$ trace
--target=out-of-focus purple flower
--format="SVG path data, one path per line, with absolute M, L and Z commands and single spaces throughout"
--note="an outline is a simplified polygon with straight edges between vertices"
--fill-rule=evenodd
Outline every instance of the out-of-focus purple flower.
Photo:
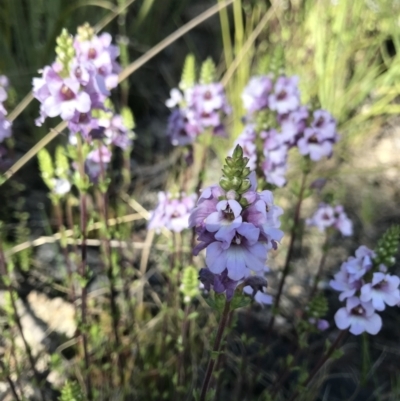
M 313 114 L 313 120 L 310 126 L 304 130 L 304 134 L 298 141 L 297 145 L 301 154 L 309 156 L 311 160 L 316 161 L 320 160 L 323 157 L 331 157 L 333 149 L 333 144 L 338 141 L 339 137 L 336 131 L 336 122 L 329 112 L 322 110 L 315 110 Z
M 171 193 L 159 192 L 158 197 L 158 204 L 156 208 L 152 213 L 148 225 L 148 229 L 154 229 L 158 231 L 163 228 L 176 232 L 180 232 L 189 227 L 189 216 L 194 207 L 196 197 L 194 194 L 189 196 L 183 193 L 177 197 L 173 197 Z
M 359 335 L 365 332 L 374 335 L 378 333 L 382 326 L 382 321 L 380 316 L 376 314 L 373 306 L 371 302 L 362 302 L 358 297 L 352 297 L 347 299 L 346 306 L 338 310 L 335 315 L 335 323 L 339 329 L 344 330 L 349 328 L 350 334 Z
M 167 135 L 170 139 L 173 146 L 185 146 L 193 143 L 196 138 L 201 132 L 199 127 L 196 123 L 191 120 L 189 120 L 185 114 L 186 111 L 181 109 L 174 109 L 170 115 L 168 120 L 167 131 Z
M 223 119 L 225 115 L 229 114 L 231 110 L 227 102 L 223 86 L 219 83 L 212 83 L 208 84 L 198 84 L 185 90 L 183 94 L 177 88 L 171 89 L 171 98 L 166 101 L 167 107 L 173 108 L 177 106 L 179 107 L 171 112 L 168 122 L 167 134 L 170 138 L 173 146 L 184 146 L 193 142 L 196 137 L 208 129 L 212 130 L 214 135 L 225 135 L 223 123 Z
M 361 279 L 367 271 L 368 272 L 372 267 L 373 265 L 373 259 L 375 255 L 374 251 L 371 250 L 365 246 L 360 246 L 355 253 L 355 257 L 351 257 L 347 260 L 346 264 L 346 268 L 350 275 L 350 279 L 355 281 Z
M 370 283 L 364 284 L 361 290 L 360 300 L 363 302 L 367 302 L 371 301 L 373 306 L 376 310 L 381 311 L 385 309 L 385 303 L 389 306 L 394 306 L 400 302 L 400 294 L 399 290 L 400 278 L 389 274 L 385 274 L 380 272 L 375 272 L 373 275 L 372 282 Z
M 309 187 L 311 189 L 317 189 L 315 190 L 320 191 L 323 189 L 327 182 L 327 179 L 323 178 L 318 178 L 312 182 Z
M 119 50 L 117 46 L 111 44 L 112 40 L 111 34 L 104 33 L 99 36 L 94 35 L 90 40 L 80 40 L 78 35 L 75 39 L 74 44 L 77 59 L 81 62 L 89 62 L 93 64 L 96 69 L 97 74 L 103 77 L 107 88 L 112 89 L 116 87 L 118 83 L 118 73 L 120 72 L 121 68 L 115 59 L 119 56 Z
M 296 110 L 300 105 L 300 95 L 298 87 L 298 77 L 296 76 L 289 77 L 283 76 L 279 76 L 274 86 L 273 91 L 269 96 L 269 108 L 275 111 L 279 114 L 285 114 Z
M 360 279 L 354 280 L 354 279 L 347 269 L 347 264 L 345 261 L 341 266 L 340 271 L 334 275 L 334 279 L 330 281 L 330 286 L 335 290 L 341 292 L 339 296 L 339 300 L 342 301 L 347 298 L 355 295 L 357 290 L 360 290 L 362 283 Z
M 98 182 L 100 177 L 105 173 L 110 162 L 112 157 L 112 153 L 108 147 L 104 145 L 99 146 L 101 147 L 93 150 L 88 154 L 85 163 L 85 170 L 91 181 L 91 182 L 96 183 Z
M 3 104 L 3 102 L 7 100 L 8 96 L 7 90 L 9 86 L 9 82 L 7 77 L 3 75 L 0 75 L 0 143 L 4 141 L 7 138 L 11 137 L 11 130 L 12 124 L 6 118 L 7 112 Z
M 245 285 L 243 289 L 244 293 L 248 294 L 253 298 L 255 302 L 259 303 L 261 305 L 271 305 L 273 302 L 273 297 L 266 293 L 267 285 L 267 280 L 261 275 L 253 275 L 246 278 L 243 283 Z M 269 269 L 267 267 L 264 271 Z
M 249 82 L 245 88 L 242 94 L 243 105 L 247 112 L 252 113 L 256 111 L 262 110 L 268 106 L 268 97 L 272 89 L 273 84 L 271 78 L 267 76 L 256 76 L 251 78 Z
M 257 153 L 256 140 L 257 134 L 255 128 L 253 124 L 249 124 L 245 126 L 243 131 L 239 136 L 235 142 L 233 147 L 230 152 L 231 155 L 236 146 L 239 145 L 242 147 L 244 156 L 249 158 L 249 161 L 247 165 L 251 170 L 255 170 L 257 166 Z
M 8 97 L 8 95 L 7 91 L 9 86 L 9 82 L 7 77 L 3 75 L 0 75 L 0 103 L 2 103 L 6 101 Z
M 272 128 L 270 131 L 262 131 L 259 136 L 264 140 L 263 147 L 263 154 L 265 159 L 261 166 L 262 168 L 267 182 L 282 188 L 286 183 L 286 175 L 287 165 L 288 147 L 282 135 Z
M 329 327 L 329 323 L 327 320 L 323 319 L 319 319 L 313 318 L 312 317 L 308 319 L 309 323 L 310 323 L 316 327 L 319 331 L 324 331 L 328 329 Z
M 314 110 L 313 116 L 313 120 L 311 123 L 311 127 L 316 128 L 322 135 L 322 137 L 333 142 L 337 142 L 336 121 L 328 111 L 322 109 Z
M 294 146 L 306 127 L 306 124 L 309 113 L 307 107 L 301 105 L 299 108 L 291 112 L 282 115 L 278 115 L 277 120 L 280 125 L 280 129 L 283 140 L 290 146 Z
M 351 220 L 347 216 L 342 206 L 340 205 L 333 207 L 327 204 L 321 203 L 316 211 L 312 217 L 306 220 L 306 224 L 310 226 L 316 226 L 322 233 L 328 228 L 333 227 L 340 231 L 343 236 L 351 236 L 353 233 L 353 229 Z
M 69 129 L 74 133 L 80 133 L 86 140 L 90 139 L 89 133 L 98 126 L 97 121 L 91 114 L 95 109 L 106 110 L 105 102 L 109 94 L 109 90 L 117 86 L 120 68 L 116 60 L 118 53 L 118 48 L 111 44 L 111 36 L 105 32 L 99 36 L 90 34 L 83 40 L 79 32 L 74 41 L 73 47 L 69 48 L 71 60 L 64 66 L 58 61 L 42 70 L 42 78 L 33 78 L 33 96 L 41 102 L 40 111 L 40 116 L 36 121 L 36 125 L 41 125 L 47 117 L 53 117 L 60 116 L 63 120 L 68 122 Z M 120 145 L 127 142 L 120 135 Z
M 11 132 L 12 134 L 11 128 L 12 124 L 5 118 L 5 114 L 3 114 L 0 110 L 0 143 L 4 141 L 7 138 L 11 137 Z
M 114 115 L 110 118 L 100 118 L 98 121 L 98 126 L 104 129 L 104 137 L 107 143 L 109 143 L 121 148 L 121 149 L 125 149 L 130 146 L 132 141 L 131 137 L 131 133 L 124 123 L 121 115 Z
M 309 156 L 312 161 L 318 161 L 324 157 L 329 157 L 332 155 L 333 147 L 333 143 L 325 139 L 323 135 L 317 128 L 311 127 L 305 129 L 303 137 L 299 139 L 297 145 L 300 153 L 304 156 Z

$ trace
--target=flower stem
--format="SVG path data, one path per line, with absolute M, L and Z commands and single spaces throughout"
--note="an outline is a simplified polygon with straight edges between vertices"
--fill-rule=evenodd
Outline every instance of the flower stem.
M 208 364 L 207 369 L 202 386 L 199 401 L 205 401 L 207 392 L 210 382 L 214 368 L 216 360 L 215 353 L 219 352 L 225 328 L 227 323 L 230 310 L 230 301 L 226 300 L 219 324 L 217 333 L 211 355 Z
M 303 172 L 303 175 L 297 203 L 295 210 L 293 225 L 291 231 L 289 247 L 287 254 L 283 271 L 282 277 L 280 281 L 276 298 L 274 303 L 273 310 L 277 311 L 279 307 L 281 297 L 286 278 L 288 276 L 290 269 L 290 264 L 293 254 L 295 241 L 298 233 L 298 224 L 300 219 L 300 215 L 301 207 L 303 200 L 306 186 L 307 172 Z M 271 332 L 273 328 L 275 320 L 275 314 L 273 314 L 270 321 L 267 331 L 267 334 Z
M 99 191 L 99 201 L 100 215 L 102 216 L 104 225 L 102 234 L 105 254 L 106 263 L 108 264 L 106 270 L 109 283 L 111 315 L 112 319 L 112 325 L 115 343 L 117 349 L 116 353 L 120 384 L 123 386 L 125 385 L 124 364 L 122 359 L 121 350 L 121 344 L 118 327 L 119 325 L 119 311 L 116 299 L 117 297 L 117 292 L 115 288 L 115 279 L 113 269 L 113 263 L 110 243 L 109 239 L 108 210 L 108 199 L 107 190 L 104 189 Z M 102 183 L 105 184 L 106 180 L 106 167 L 102 155 L 102 145 L 99 140 L 100 172 L 100 174 Z
M 336 339 L 331 345 L 326 353 L 322 356 L 313 369 L 306 380 L 305 380 L 299 385 L 302 387 L 306 387 L 313 379 L 322 367 L 332 355 L 333 353 L 338 347 L 344 338 L 347 336 L 348 332 L 347 330 L 342 330 L 339 334 Z M 297 398 L 301 391 L 297 390 L 295 392 L 288 401 L 293 401 Z
M 87 328 L 87 285 L 86 281 L 87 259 L 87 246 L 86 242 L 87 236 L 87 225 L 88 221 L 87 210 L 87 193 L 80 189 L 80 226 L 82 239 L 81 246 L 81 254 L 80 275 L 85 283 L 82 287 L 81 292 L 81 308 L 82 338 L 86 375 L 86 385 L 87 397 L 89 401 L 93 401 L 93 395 L 90 371 L 90 361 L 88 349 Z M 84 162 L 83 158 L 81 138 L 77 134 L 78 140 L 78 165 L 80 174 L 82 181 L 85 180 Z

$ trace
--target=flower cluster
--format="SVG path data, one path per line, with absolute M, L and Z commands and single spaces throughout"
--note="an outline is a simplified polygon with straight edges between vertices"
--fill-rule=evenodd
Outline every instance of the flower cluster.
M 153 229 L 158 230 L 165 228 L 174 232 L 180 232 L 189 227 L 189 216 L 195 205 L 196 198 L 196 194 L 188 195 L 182 193 L 174 197 L 171 193 L 159 192 L 158 197 L 158 204 L 155 210 L 152 211 L 148 225 L 148 229 Z
M 364 246 L 361 246 L 356 250 L 355 257 L 351 257 L 341 265 L 340 271 L 334 275 L 334 279 L 330 281 L 330 286 L 334 289 L 340 292 L 339 300 L 346 301 L 346 306 L 339 309 L 335 315 L 335 321 L 338 328 L 343 330 L 348 328 L 352 334 L 357 335 L 366 332 L 373 335 L 378 333 L 382 326 L 382 319 L 375 311 L 383 311 L 387 305 L 392 307 L 400 303 L 400 294 L 399 290 L 400 278 L 387 272 L 387 266 L 378 262 L 379 253 L 383 251 L 384 255 L 388 255 L 387 249 L 383 245 L 376 253 Z M 394 249 L 391 244 L 390 249 Z
M 318 207 L 317 211 L 313 215 L 312 217 L 306 220 L 306 224 L 310 226 L 315 226 L 322 232 L 331 227 L 337 230 L 344 236 L 351 236 L 353 233 L 353 226 L 352 222 L 348 217 L 344 210 L 343 206 L 339 205 L 334 207 L 325 203 L 321 203 Z
M 0 143 L 11 136 L 11 124 L 6 118 L 7 112 L 3 104 L 7 100 L 8 96 L 7 90 L 9 85 L 9 82 L 7 77 L 3 75 L 0 75 Z
M 220 184 L 204 189 L 195 208 L 190 215 L 189 226 L 195 228 L 198 235 L 199 243 L 193 251 L 196 256 L 202 249 L 206 249 L 206 264 L 210 272 L 216 275 L 221 275 L 221 281 L 231 283 L 231 280 L 237 283 L 249 277 L 251 273 L 262 274 L 265 268 L 268 250 L 277 248 L 277 243 L 283 238 L 283 233 L 279 228 L 280 224 L 279 217 L 282 213 L 282 209 L 274 204 L 273 196 L 270 191 L 256 192 L 255 174 L 247 166 L 248 158 L 244 157 L 242 148 L 237 145 L 232 157 L 227 157 Z
M 195 141 L 197 137 L 207 130 L 211 131 L 215 135 L 225 135 L 225 130 L 223 122 L 225 116 L 231 112 L 230 106 L 228 105 L 223 85 L 216 80 L 215 66 L 213 62 L 209 57 L 202 65 L 199 79 L 197 82 L 196 75 L 195 60 L 193 55 L 188 55 L 185 62 L 181 81 L 179 85 L 180 89 L 175 88 L 171 90 L 170 97 L 166 102 L 166 106 L 173 109 L 168 121 L 167 134 L 174 146 L 182 146 L 189 145 Z
M 175 88 L 171 90 L 171 98 L 167 100 L 166 105 L 170 108 L 174 109 L 169 118 L 168 123 L 167 135 L 170 137 L 171 143 L 175 146 L 182 146 L 190 144 L 194 142 L 196 138 L 206 130 L 211 129 L 214 135 L 225 135 L 223 120 L 224 116 L 230 113 L 230 108 L 227 103 L 224 89 L 221 83 L 216 82 L 207 84 L 197 84 L 190 88 L 185 89 L 182 93 L 179 89 Z
M 57 60 L 50 66 L 46 66 L 42 71 L 42 78 L 33 78 L 33 96 L 40 101 L 40 116 L 36 121 L 37 125 L 41 125 L 47 117 L 53 117 L 60 116 L 63 120 L 68 122 L 68 127 L 72 134 L 80 133 L 89 143 L 91 139 L 104 139 L 124 148 L 129 144 L 128 130 L 124 127 L 120 116 L 105 116 L 109 110 L 107 106 L 107 98 L 110 94 L 109 90 L 117 87 L 120 68 L 116 60 L 119 54 L 118 47 L 111 44 L 111 37 L 107 32 L 97 36 L 89 25 L 85 25 L 79 28 L 76 37 L 71 37 L 65 29 L 57 40 Z
M 338 139 L 335 119 L 326 111 L 321 109 L 311 112 L 306 106 L 301 105 L 300 94 L 297 77 L 280 76 L 275 79 L 270 75 L 262 75 L 251 78 L 242 95 L 243 104 L 247 114 L 245 119 L 246 125 L 244 130 L 237 140 L 236 144 L 247 143 L 258 139 L 263 153 L 258 154 L 255 146 L 245 146 L 244 150 L 246 156 L 262 169 L 268 183 L 280 187 L 286 184 L 287 159 L 289 149 L 297 147 L 301 155 L 307 156 L 313 161 L 317 161 L 324 157 L 331 157 L 333 145 Z

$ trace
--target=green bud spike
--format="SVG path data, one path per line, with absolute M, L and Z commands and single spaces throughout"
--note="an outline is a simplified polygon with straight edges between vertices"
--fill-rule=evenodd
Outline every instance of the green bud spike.
M 189 302 L 199 294 L 199 284 L 198 275 L 199 275 L 198 271 L 195 267 L 191 266 L 187 266 L 183 271 L 182 278 L 182 285 L 180 291 L 183 293 L 185 302 Z
M 203 84 L 208 84 L 212 83 L 216 81 L 216 67 L 212 59 L 209 56 L 203 63 L 201 67 L 200 76 L 200 83 Z
M 394 266 L 395 261 L 395 257 L 398 251 L 398 247 L 400 240 L 400 226 L 396 225 L 391 227 L 384 233 L 382 237 L 378 242 L 375 252 L 376 252 L 376 256 L 374 259 L 374 264 L 378 266 L 379 264 L 383 264 L 388 267 Z
M 234 176 L 231 180 L 231 185 L 233 186 L 230 188 L 236 191 L 241 187 L 242 183 L 243 182 L 241 178 Z
M 60 76 L 65 77 L 69 75 L 70 63 L 75 56 L 75 50 L 73 46 L 73 41 L 72 37 L 64 27 L 61 33 L 56 40 L 57 45 L 55 51 L 57 55 L 56 61 L 61 64 L 63 68 L 60 73 Z
M 239 190 L 238 188 L 238 193 L 242 194 L 246 192 L 250 189 L 251 185 L 251 184 L 250 180 L 246 179 L 244 180 L 243 180 L 241 184 Z
M 271 59 L 269 68 L 270 72 L 271 72 L 276 75 L 282 74 L 284 71 L 285 66 L 285 62 L 284 51 L 283 46 L 276 46 L 275 50 Z
M 123 107 L 121 111 L 121 114 L 124 125 L 130 130 L 133 130 L 135 127 L 135 123 L 134 116 L 130 108 L 128 107 Z
M 88 41 L 92 39 L 94 35 L 94 30 L 90 25 L 90 24 L 86 22 L 85 24 L 77 28 L 77 39 L 82 42 L 84 41 Z
M 241 174 L 243 178 L 244 178 L 248 177 L 251 171 L 249 167 L 245 167 L 242 172 Z
M 183 90 L 185 90 L 194 86 L 196 82 L 196 67 L 195 58 L 193 54 L 188 54 L 185 60 L 181 78 L 181 80 L 179 84 L 179 88 Z
M 231 183 L 229 179 L 225 177 L 222 177 L 219 182 L 219 184 L 225 191 L 229 191 L 229 190 L 233 189 Z
M 49 189 L 52 190 L 54 187 L 54 169 L 52 160 L 50 155 L 48 151 L 44 148 L 39 151 L 37 156 L 38 158 L 40 172 L 43 180 Z
M 227 165 L 230 167 L 233 167 L 234 165 L 234 159 L 233 161 L 232 157 L 228 156 L 225 160 Z
M 248 177 L 251 172 L 250 168 L 246 166 L 249 160 L 248 158 L 243 156 L 243 150 L 240 145 L 237 145 L 234 150 L 232 156 L 228 156 L 225 160 L 227 164 L 222 168 L 223 176 L 220 180 L 220 186 L 226 191 L 234 190 L 237 194 L 237 201 L 240 202 L 243 207 L 247 206 L 248 202 L 246 200 L 242 200 L 241 195 L 248 191 L 251 187 L 251 183 Z
M 239 145 L 237 145 L 234 150 L 233 153 L 233 158 L 236 159 L 241 159 L 243 156 L 243 150 L 241 146 Z
M 326 297 L 322 294 L 318 294 L 309 302 L 307 314 L 309 317 L 320 318 L 324 317 L 328 311 L 329 307 L 328 308 L 328 303 Z

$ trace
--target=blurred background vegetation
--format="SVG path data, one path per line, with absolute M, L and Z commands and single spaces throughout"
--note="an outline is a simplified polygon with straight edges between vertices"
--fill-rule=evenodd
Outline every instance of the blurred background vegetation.
M 235 0 L 233 4 L 194 29 L 152 59 L 127 79 L 112 96 L 117 108 L 128 104 L 135 116 L 137 137 L 131 157 L 133 181 L 129 193 L 146 206 L 154 202 L 154 192 L 165 187 L 168 178 L 166 172 L 173 151 L 164 134 L 169 111 L 164 104 L 170 89 L 178 84 L 184 59 L 188 53 L 193 53 L 199 63 L 210 55 L 216 63 L 220 77 L 226 86 L 230 102 L 233 106 L 228 141 L 216 140 L 212 146 L 217 159 L 221 161 L 242 129 L 241 93 L 251 75 L 268 72 L 272 62 L 278 59 L 288 74 L 299 75 L 303 102 L 320 105 L 331 112 L 337 120 L 341 138 L 333 159 L 319 167 L 314 176 L 329 176 L 329 190 L 346 205 L 357 229 L 355 239 L 338 248 L 331 261 L 333 267 L 346 254 L 343 248 L 351 249 L 361 242 L 372 243 L 394 219 L 398 219 L 399 128 L 400 60 L 400 0 Z M 137 59 L 168 35 L 215 3 L 207 0 L 92 0 L 0 0 L 0 73 L 9 77 L 12 88 L 9 106 L 15 106 L 30 92 L 32 78 L 38 75 L 37 70 L 54 60 L 55 40 L 64 26 L 73 34 L 79 26 L 88 21 L 92 26 L 104 25 L 104 30 L 111 33 L 120 47 L 123 68 Z M 32 160 L 9 182 L 0 188 L 0 218 L 18 229 L 13 239 L 20 243 L 32 235 L 43 235 L 48 228 L 48 216 L 37 208 L 38 203 L 48 204 L 45 187 L 39 177 L 36 161 Z M 159 399 L 157 380 L 165 391 L 164 399 L 173 399 L 168 366 L 161 366 L 156 342 L 154 347 L 143 347 L 136 357 L 147 369 L 138 380 L 149 380 L 140 394 Z M 33 101 L 15 121 L 13 131 L 14 157 L 19 158 L 55 125 L 52 121 L 39 128 L 33 124 L 38 112 L 38 102 Z M 278 204 L 290 209 L 294 190 L 290 185 L 276 194 Z M 152 343 L 146 320 L 152 313 L 148 309 L 138 336 L 142 342 Z M 373 367 L 364 344 L 362 366 L 356 366 L 366 378 Z M 309 256 L 320 242 L 316 236 L 302 244 Z M 396 400 L 386 386 L 374 399 Z M 198 331 L 190 340 L 195 344 L 200 340 L 206 344 L 208 333 Z M 392 375 L 386 369 L 392 389 L 399 388 L 397 371 Z M 169 264 L 162 251 L 152 256 L 154 263 Z M 393 333 L 387 333 L 385 349 L 396 348 Z M 291 177 L 295 182 L 297 160 L 293 158 Z M 169 329 L 179 333 L 179 316 Z M 62 134 L 49 148 L 67 140 Z M 18 196 L 26 200 L 24 207 L 14 200 Z M 153 197 L 143 192 L 144 181 Z M 393 316 L 393 328 L 399 321 L 398 316 Z M 129 4 L 121 14 L 115 10 Z M 136 234 L 144 236 L 142 225 Z M 201 358 L 201 349 L 192 352 Z M 371 352 L 377 354 L 381 342 Z M 285 216 L 285 225 L 290 224 L 289 218 Z M 238 347 L 247 341 L 241 338 Z M 209 180 L 214 179 L 210 170 Z

